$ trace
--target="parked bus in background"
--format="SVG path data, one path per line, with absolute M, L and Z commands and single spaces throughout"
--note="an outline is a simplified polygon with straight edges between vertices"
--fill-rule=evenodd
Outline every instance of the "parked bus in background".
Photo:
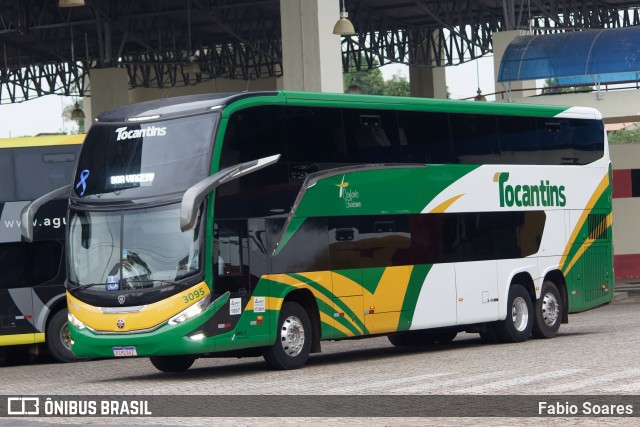
M 553 338 L 570 314 L 610 302 L 613 294 L 610 165 L 602 116 L 592 109 L 357 95 L 273 92 L 190 96 L 126 106 L 101 114 L 86 138 L 72 184 L 51 194 L 70 196 L 67 248 L 69 321 L 74 353 L 83 357 L 148 356 L 159 371 L 187 370 L 196 358 L 218 355 L 262 356 L 276 369 L 300 368 L 312 352 L 320 352 L 321 341 L 387 335 L 393 345 L 419 345 L 450 341 L 461 331 L 480 333 L 484 341 L 521 342 L 533 336 Z M 23 224 L 30 225 L 37 206 L 25 210 Z
M 44 205 L 33 220 L 34 238 L 32 243 L 22 241 L 20 230 L 20 212 L 29 202 L 69 182 L 72 178 L 84 135 L 50 135 L 44 136 L 2 139 L 0 145 L 0 351 L 8 362 L 24 361 L 31 346 L 44 342 L 52 357 L 60 361 L 69 361 L 77 359 L 71 351 L 66 318 L 64 245 L 67 199 L 54 200 Z

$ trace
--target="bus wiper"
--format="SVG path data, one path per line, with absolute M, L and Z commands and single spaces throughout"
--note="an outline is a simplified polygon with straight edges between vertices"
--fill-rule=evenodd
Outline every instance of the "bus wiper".
M 95 286 L 106 285 L 102 283 L 90 283 L 92 284 L 78 285 L 77 287 L 73 288 L 70 289 L 72 290 L 80 290 L 89 288 Z

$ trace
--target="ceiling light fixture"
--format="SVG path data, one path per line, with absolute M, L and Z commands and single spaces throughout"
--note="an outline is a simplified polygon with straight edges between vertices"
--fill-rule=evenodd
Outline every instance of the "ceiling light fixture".
M 85 119 L 85 115 L 83 111 L 79 106 L 79 102 L 76 102 L 74 108 L 71 112 L 70 117 L 73 120 Z
M 85 6 L 85 1 L 83 0 L 59 0 L 58 5 L 58 7 L 62 8 L 77 7 Z
M 354 27 L 352 23 L 348 18 L 348 14 L 346 10 L 345 4 L 345 0 L 342 0 L 342 7 L 339 20 L 336 23 L 333 30 L 333 34 L 338 35 L 344 36 L 348 36 L 355 35 L 355 31 Z

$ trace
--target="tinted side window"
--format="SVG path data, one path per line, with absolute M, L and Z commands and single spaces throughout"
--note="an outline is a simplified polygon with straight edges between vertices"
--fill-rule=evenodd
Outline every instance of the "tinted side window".
M 500 116 L 498 119 L 501 141 L 502 162 L 506 164 L 544 164 L 540 155 L 541 151 L 540 139 L 537 126 L 537 119 L 526 117 Z
M 604 152 L 604 124 L 602 121 L 590 120 L 584 120 L 570 119 L 570 125 L 575 131 L 572 143 L 573 153 L 578 160 L 578 164 L 588 164 L 602 157 Z
M 22 149 L 14 149 L 16 194 L 17 200 L 33 200 L 51 191 L 71 183 L 73 178 L 74 169 L 80 146 L 76 145 L 62 146 L 31 147 Z
M 343 116 L 345 133 L 349 146 L 349 161 L 355 163 L 393 163 L 402 161 L 401 154 L 399 130 L 395 111 L 352 109 L 343 109 Z
M 500 142 L 498 133 L 496 116 L 464 114 L 450 114 L 450 123 L 455 154 L 457 157 L 457 163 L 476 164 L 497 163 L 500 152 Z
M 400 142 L 402 148 L 404 160 L 409 163 L 454 163 L 454 158 L 449 125 L 449 115 L 444 113 L 398 111 L 399 134 Z
M 278 154 L 282 155 L 280 162 L 286 162 L 286 155 L 284 143 L 284 132 L 282 122 L 282 111 L 280 106 L 261 106 L 242 110 L 233 113 L 229 119 L 226 130 L 221 154 L 220 169 L 240 163 Z
M 270 257 L 270 264 L 269 268 L 271 274 L 293 272 L 320 271 L 329 270 L 328 237 L 327 218 L 307 218 L 302 225 L 278 254 Z M 267 233 L 268 253 L 273 253 L 275 246 L 280 239 L 285 219 L 268 219 L 266 223 Z
M 345 163 L 347 160 L 346 143 L 342 125 L 342 119 L 340 110 L 335 108 L 291 107 L 284 107 L 284 123 L 288 156 L 288 162 L 329 163 Z
M 411 264 L 412 257 L 411 248 L 411 237 L 409 229 L 409 216 L 403 215 L 391 215 L 387 216 L 367 216 L 360 219 L 361 228 L 360 232 L 362 267 L 381 267 Z
M 0 271 L 4 272 L 0 276 L 0 289 L 16 288 L 36 286 L 50 281 L 56 278 L 60 270 L 63 252 L 62 243 L 55 241 L 32 242 L 34 243 L 18 242 L 4 243 L 0 244 Z

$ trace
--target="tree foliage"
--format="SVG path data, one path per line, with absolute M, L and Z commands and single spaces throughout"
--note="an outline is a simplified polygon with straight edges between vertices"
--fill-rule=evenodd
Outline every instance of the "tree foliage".
M 349 71 L 343 74 L 343 84 L 345 93 L 350 92 L 349 88 L 357 86 L 361 93 L 365 94 L 376 95 L 405 96 L 410 96 L 410 89 L 409 80 L 402 75 L 396 74 L 389 80 L 385 81 L 381 71 L 378 67 L 378 63 L 376 60 L 372 69 L 365 71 L 356 71 L 355 66 L 352 64 Z

